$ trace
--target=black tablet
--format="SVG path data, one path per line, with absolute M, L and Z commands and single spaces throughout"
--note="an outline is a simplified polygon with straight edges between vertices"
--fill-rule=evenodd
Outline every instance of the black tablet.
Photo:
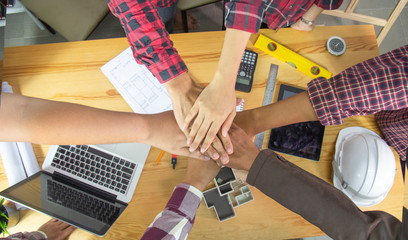
M 275 151 L 300 157 L 312 160 L 319 161 L 325 127 L 318 121 L 312 121 L 310 122 L 303 122 L 272 129 L 268 145 L 268 148 Z M 297 94 L 306 90 L 282 84 L 280 87 L 278 95 L 278 101 L 279 101 Z

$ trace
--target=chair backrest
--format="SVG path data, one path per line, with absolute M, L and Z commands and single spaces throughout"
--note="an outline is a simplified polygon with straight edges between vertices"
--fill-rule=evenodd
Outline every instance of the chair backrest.
M 398 1 L 388 19 L 385 19 L 354 13 L 354 10 L 358 4 L 359 0 L 351 0 L 347 7 L 344 11 L 340 10 L 326 10 L 322 12 L 324 14 L 344 18 L 367 23 L 375 25 L 382 26 L 383 27 L 377 37 L 377 44 L 380 45 L 384 39 L 406 4 L 407 4 L 408 0 L 400 0 Z
M 40 19 L 64 37 L 69 41 L 74 41 L 85 40 L 96 27 L 109 11 L 106 0 L 21 0 L 23 5 Z

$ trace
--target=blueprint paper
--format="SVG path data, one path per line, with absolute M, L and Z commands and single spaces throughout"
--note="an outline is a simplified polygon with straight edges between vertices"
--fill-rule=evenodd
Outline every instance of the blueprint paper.
M 172 110 L 172 105 L 170 97 L 165 88 L 152 74 L 145 66 L 137 63 L 134 59 L 130 47 L 129 47 L 107 63 L 101 67 L 102 72 L 104 73 L 129 105 L 135 113 L 148 114 L 152 114 L 170 110 Z

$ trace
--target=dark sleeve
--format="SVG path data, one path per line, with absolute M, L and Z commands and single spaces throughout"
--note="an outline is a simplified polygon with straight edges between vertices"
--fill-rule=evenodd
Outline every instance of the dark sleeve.
M 268 149 L 262 151 L 257 157 L 250 170 L 247 178 L 247 182 L 257 188 L 265 194 L 290 210 L 300 215 L 308 221 L 318 227 L 329 236 L 334 239 L 403 239 L 400 235 L 401 223 L 398 219 L 389 214 L 379 211 L 362 212 L 350 199 L 339 190 L 321 179 L 307 172 L 286 160 L 272 151 Z
M 333 10 L 338 9 L 341 5 L 343 1 L 344 0 L 318 0 L 314 3 L 319 7 L 325 10 Z

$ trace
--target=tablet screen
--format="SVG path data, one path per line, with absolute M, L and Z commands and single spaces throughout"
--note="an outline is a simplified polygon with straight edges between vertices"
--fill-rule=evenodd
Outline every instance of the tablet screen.
M 268 148 L 278 152 L 284 153 L 292 155 L 317 161 L 319 160 L 322 144 L 324 132 L 324 126 L 318 121 L 310 121 L 312 122 L 307 122 L 292 124 L 290 125 L 272 129 L 268 144 Z M 279 91 L 278 100 L 279 101 L 297 94 L 305 90 L 281 84 Z

